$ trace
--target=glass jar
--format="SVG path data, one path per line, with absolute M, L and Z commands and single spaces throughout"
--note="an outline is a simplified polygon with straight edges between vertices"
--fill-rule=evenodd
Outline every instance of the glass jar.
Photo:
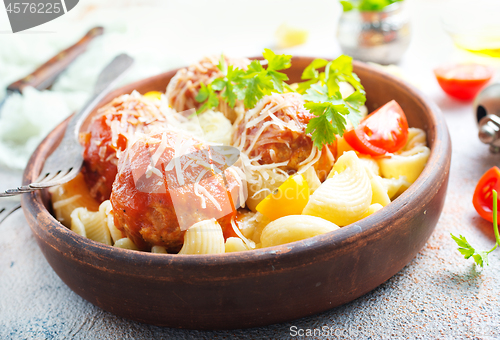
M 393 64 L 399 62 L 403 54 L 406 50 L 410 41 L 410 30 L 409 17 L 404 9 L 402 2 L 397 2 L 386 7 L 381 11 L 364 11 L 352 10 L 347 12 L 343 12 L 339 20 L 337 32 L 337 38 L 343 53 L 352 57 L 357 60 L 374 62 L 382 64 Z

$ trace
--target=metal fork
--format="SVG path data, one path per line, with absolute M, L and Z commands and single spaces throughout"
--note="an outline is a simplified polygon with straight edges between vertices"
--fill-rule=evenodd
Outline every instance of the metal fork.
M 0 207 L 0 223 L 1 223 L 12 213 L 21 207 L 21 204 L 17 201 L 10 201 L 6 204 L 2 204 L 5 206 Z
M 103 69 L 98 78 L 91 98 L 78 113 L 74 115 L 68 124 L 63 138 L 56 150 L 46 159 L 44 166 L 38 178 L 33 183 L 13 189 L 9 189 L 2 193 L 0 193 L 0 197 L 4 197 L 16 195 L 57 185 L 67 182 L 74 178 L 79 172 L 83 163 L 83 148 L 78 140 L 78 133 L 83 122 L 88 115 L 96 106 L 106 94 L 108 94 L 120 75 L 132 65 L 133 59 L 129 56 L 125 54 L 121 54 L 116 57 Z

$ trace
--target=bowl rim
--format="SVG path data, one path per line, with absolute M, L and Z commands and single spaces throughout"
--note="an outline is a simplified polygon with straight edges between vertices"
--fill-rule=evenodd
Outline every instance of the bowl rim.
M 49 218 L 50 223 L 43 225 L 36 223 L 37 227 L 30 227 L 34 233 L 39 234 L 38 228 L 51 228 L 50 233 L 59 235 L 68 246 L 83 247 L 102 257 L 120 261 L 125 261 L 134 265 L 143 265 L 147 263 L 156 267 L 162 267 L 166 265 L 177 267 L 183 267 L 193 265 L 202 265 L 206 267 L 231 266 L 238 266 L 250 262 L 265 262 L 299 255 L 308 259 L 307 254 L 321 252 L 325 258 L 335 257 L 334 252 L 328 251 L 332 248 L 346 247 L 387 227 L 384 222 L 389 218 L 401 218 L 410 210 L 409 197 L 414 196 L 413 200 L 425 195 L 434 185 L 436 180 L 442 176 L 439 171 L 434 171 L 436 166 L 442 166 L 446 164 L 447 153 L 451 150 L 451 143 L 445 120 L 439 108 L 419 90 L 404 81 L 362 62 L 353 61 L 354 69 L 363 69 L 370 72 L 374 72 L 414 94 L 416 99 L 429 113 L 430 124 L 426 133 L 429 141 L 428 131 L 434 129 L 435 133 L 434 139 L 428 145 L 431 151 L 429 158 L 422 172 L 414 183 L 397 198 L 381 210 L 363 219 L 334 231 L 306 239 L 272 247 L 256 249 L 248 251 L 217 254 L 190 255 L 176 254 L 161 254 L 123 249 L 100 243 L 79 235 L 63 225 L 50 213 L 43 203 L 41 191 L 36 191 L 22 197 L 22 204 L 25 214 L 30 214 L 37 218 L 40 214 Z M 49 137 L 63 132 L 66 124 L 61 122 L 40 144 L 31 157 L 23 176 L 23 182 L 26 183 L 35 178 L 34 172 L 39 172 L 43 164 L 39 155 L 43 154 L 45 158 L 53 143 L 50 143 Z M 161 74 L 140 80 L 116 89 L 112 94 L 119 93 L 139 82 L 144 82 L 162 78 L 177 71 L 176 69 Z M 302 59 L 313 61 L 314 57 L 295 57 L 291 61 Z M 281 270 L 288 269 L 284 265 Z

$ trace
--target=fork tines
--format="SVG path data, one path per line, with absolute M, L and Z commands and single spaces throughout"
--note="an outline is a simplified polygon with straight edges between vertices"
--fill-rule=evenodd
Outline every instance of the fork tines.
M 33 191 L 42 189 L 62 184 L 67 182 L 74 178 L 80 170 L 79 166 L 65 170 L 61 170 L 54 173 L 45 173 L 39 176 L 36 181 L 28 185 L 17 187 L 19 188 L 9 189 L 6 190 L 2 193 L 0 193 L 0 197 L 7 197 L 17 195 L 24 193 L 28 193 Z
M 12 202 L 12 203 L 4 207 L 0 207 L 0 223 L 4 221 L 6 217 L 7 217 L 15 211 L 21 207 L 20 203 L 16 202 Z

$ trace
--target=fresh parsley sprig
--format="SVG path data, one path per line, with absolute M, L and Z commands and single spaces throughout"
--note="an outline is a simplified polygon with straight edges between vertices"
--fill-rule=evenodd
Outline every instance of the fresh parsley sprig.
M 219 101 L 218 96 L 214 89 L 213 90 L 212 84 L 205 85 L 204 83 L 200 83 L 200 89 L 196 97 L 194 98 L 199 102 L 204 102 L 202 106 L 199 108 L 197 112 L 200 113 L 210 109 L 219 105 Z
M 315 145 L 321 150 L 324 145 L 333 143 L 337 135 L 342 136 L 346 128 L 347 123 L 346 118 L 356 127 L 361 119 L 361 113 L 360 108 L 366 101 L 365 91 L 357 75 L 353 73 L 352 58 L 348 56 L 342 55 L 334 60 L 329 62 L 323 59 L 316 59 L 303 71 L 302 78 L 304 82 L 300 83 L 297 89 L 299 93 L 305 93 L 303 96 L 306 101 L 305 107 L 317 117 L 311 119 L 307 127 L 306 132 L 311 133 L 311 137 Z M 340 82 L 346 82 L 352 85 L 355 90 L 351 95 L 344 99 L 340 91 Z M 317 71 L 324 66 L 325 68 L 324 72 Z
M 500 244 L 500 238 L 497 221 L 497 190 L 492 190 L 493 198 L 493 224 L 496 242 L 493 248 L 488 251 L 478 251 L 473 247 L 469 243 L 464 236 L 460 235 L 461 236 L 457 237 L 452 234 L 450 234 L 452 238 L 457 244 L 459 246 L 458 251 L 463 255 L 465 259 L 472 257 L 477 265 L 483 268 L 484 264 L 489 265 L 488 258 L 488 254 L 494 251 Z
M 291 55 L 276 55 L 271 49 L 264 49 L 263 56 L 268 65 L 265 69 L 260 60 L 253 60 L 245 71 L 232 65 L 227 65 L 222 55 L 218 65 L 219 70 L 224 74 L 224 78 L 217 78 L 210 85 L 201 84 L 201 88 L 195 99 L 203 104 L 198 111 L 200 113 L 214 107 L 218 106 L 219 102 L 212 99 L 217 96 L 218 91 L 221 95 L 221 99 L 225 100 L 232 109 L 236 103 L 236 99 L 243 100 L 244 104 L 247 109 L 253 108 L 260 99 L 274 91 L 279 93 L 283 93 L 285 88 L 290 90 L 289 86 L 284 82 L 290 78 L 280 71 L 291 67 Z
M 345 104 L 349 98 L 349 102 L 361 101 L 364 102 L 359 96 L 359 92 L 355 92 L 344 101 L 339 91 L 330 96 L 328 92 L 328 87 L 325 85 L 314 84 L 308 89 L 303 97 L 307 101 L 304 106 L 307 109 L 317 117 L 311 119 L 308 124 L 306 129 L 306 133 L 311 133 L 312 139 L 315 145 L 320 149 L 326 144 L 330 144 L 334 141 L 335 135 L 342 135 L 346 127 L 346 118 L 350 120 L 353 125 L 358 125 L 360 118 L 360 111 L 351 106 Z

